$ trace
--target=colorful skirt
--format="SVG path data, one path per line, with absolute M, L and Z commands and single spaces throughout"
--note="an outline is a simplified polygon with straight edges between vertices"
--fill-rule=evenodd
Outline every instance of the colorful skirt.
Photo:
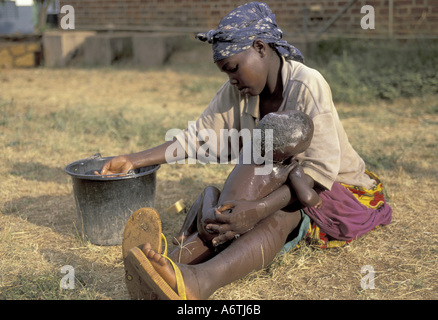
M 378 177 L 373 173 L 366 171 L 367 174 L 376 181 L 376 186 L 370 190 L 360 187 L 337 183 L 335 182 L 330 190 L 323 191 L 319 194 L 323 201 L 322 208 L 318 209 L 313 207 L 309 207 L 302 209 L 301 238 L 311 245 L 315 245 L 321 248 L 330 248 L 343 246 L 365 234 L 379 225 L 386 225 L 390 223 L 392 218 L 392 208 L 385 202 L 383 191 L 383 185 Z M 293 243 L 286 243 L 284 250 L 287 251 L 297 244 L 297 240 Z M 303 230 L 306 230 L 305 235 Z

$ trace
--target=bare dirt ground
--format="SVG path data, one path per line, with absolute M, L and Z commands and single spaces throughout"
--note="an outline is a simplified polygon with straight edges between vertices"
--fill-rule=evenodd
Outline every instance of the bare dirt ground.
M 70 178 L 64 171 L 65 165 L 100 152 L 104 157 L 144 150 L 164 141 L 164 135 L 169 128 L 184 128 L 188 121 L 196 120 L 225 78 L 213 68 L 201 68 L 194 72 L 181 67 L 142 71 L 127 69 L 55 69 L 3 70 L 0 74 L 0 299 L 129 299 L 124 282 L 124 273 L 120 246 L 105 247 L 91 244 L 77 230 L 77 217 Z M 352 143 L 373 170 L 384 181 L 388 200 L 394 211 L 392 224 L 378 228 L 344 248 L 329 250 L 322 250 L 303 245 L 299 249 L 277 258 L 270 266 L 218 290 L 210 299 L 437 299 L 438 254 L 437 213 L 438 172 L 436 167 L 438 132 L 438 97 L 432 96 L 391 102 L 378 102 L 363 106 L 337 104 L 339 113 Z M 158 172 L 156 207 L 162 216 L 164 232 L 169 240 L 177 232 L 184 218 L 184 214 L 168 215 L 165 209 L 181 198 L 189 207 L 206 185 L 214 184 L 221 187 L 231 167 L 219 165 L 164 165 Z M 72 265 L 75 271 L 75 290 L 60 289 L 61 267 Z M 374 271 L 374 289 L 362 289 L 361 280 L 370 272 L 361 273 L 363 266 L 371 266 Z

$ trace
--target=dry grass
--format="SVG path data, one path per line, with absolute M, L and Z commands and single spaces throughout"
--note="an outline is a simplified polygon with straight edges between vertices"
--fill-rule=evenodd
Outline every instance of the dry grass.
M 69 177 L 63 172 L 68 163 L 100 152 L 104 157 L 137 151 L 153 146 L 162 141 L 167 130 L 174 127 L 183 128 L 189 120 L 195 120 L 222 82 L 222 74 L 206 66 L 201 72 L 173 71 L 169 69 L 144 71 L 118 69 L 6 70 L 0 72 L 0 299 L 129 299 L 124 284 L 120 246 L 106 247 L 90 244 L 76 231 L 76 211 Z M 384 182 L 395 215 L 392 224 L 375 230 L 343 249 L 321 250 L 304 245 L 297 250 L 279 257 L 262 271 L 256 272 L 217 291 L 211 299 L 437 299 L 437 211 L 438 172 L 436 168 L 438 132 L 438 97 L 431 97 L 359 106 L 339 104 L 338 109 L 352 143 Z M 184 219 L 183 215 L 168 216 L 164 210 L 182 197 L 189 206 L 206 185 L 213 184 L 221 186 L 232 167 L 214 165 L 164 166 L 158 171 L 156 207 L 162 214 L 164 232 L 170 237 L 175 234 Z M 75 267 L 76 290 L 60 290 L 59 283 L 63 275 L 60 271 L 63 264 Z M 361 289 L 361 267 L 371 265 L 375 271 L 375 289 Z

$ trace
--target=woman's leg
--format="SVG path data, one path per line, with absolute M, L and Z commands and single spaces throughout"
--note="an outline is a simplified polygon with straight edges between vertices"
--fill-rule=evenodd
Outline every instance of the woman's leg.
M 208 246 L 199 236 L 198 232 L 194 232 L 175 248 L 168 256 L 173 261 L 178 263 L 192 265 L 201 263 L 209 259 L 216 254 L 215 250 Z
M 206 299 L 219 288 L 234 281 L 243 277 L 252 271 L 261 269 L 271 263 L 275 257 L 281 250 L 289 234 L 298 226 L 301 219 L 300 211 L 292 212 L 279 211 L 262 221 L 253 229 L 232 242 L 227 248 L 210 259 L 202 263 L 194 265 L 178 264 L 184 279 L 187 295 L 189 299 Z M 149 247 L 145 246 L 144 253 L 156 270 L 171 287 L 176 291 L 176 283 L 175 274 L 172 267 L 168 261 Z

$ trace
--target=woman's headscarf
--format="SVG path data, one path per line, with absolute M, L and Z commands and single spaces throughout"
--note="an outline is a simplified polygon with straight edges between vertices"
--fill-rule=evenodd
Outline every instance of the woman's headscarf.
M 250 48 L 255 40 L 260 39 L 267 43 L 273 43 L 280 55 L 287 59 L 303 62 L 304 58 L 299 50 L 282 39 L 283 32 L 277 25 L 274 15 L 266 3 L 252 2 L 240 6 L 229 13 L 221 20 L 216 30 L 211 30 L 206 33 L 200 33 L 195 37 L 202 41 L 206 41 L 213 44 L 213 58 L 215 62 L 241 52 Z

